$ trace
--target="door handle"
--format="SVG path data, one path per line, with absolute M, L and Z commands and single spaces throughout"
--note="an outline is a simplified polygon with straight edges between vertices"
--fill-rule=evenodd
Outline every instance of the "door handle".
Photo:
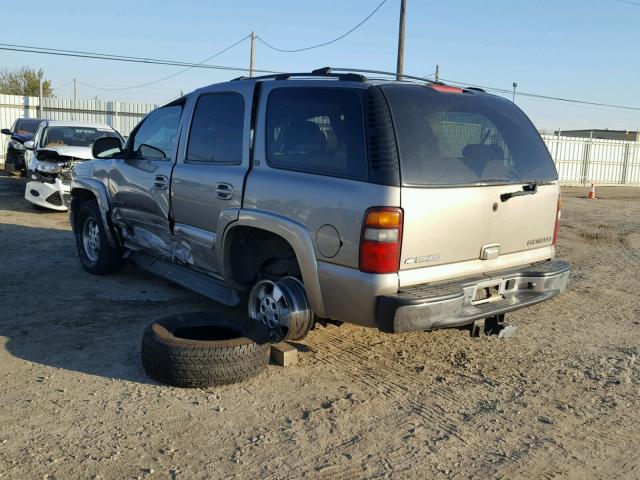
M 160 190 L 164 190 L 167 189 L 168 185 L 168 179 L 167 177 L 162 175 L 157 175 L 159 176 L 155 176 L 153 183 L 153 188 Z
M 215 187 L 215 192 L 216 198 L 224 200 L 230 200 L 233 196 L 233 189 L 232 185 L 225 183 L 217 183 Z

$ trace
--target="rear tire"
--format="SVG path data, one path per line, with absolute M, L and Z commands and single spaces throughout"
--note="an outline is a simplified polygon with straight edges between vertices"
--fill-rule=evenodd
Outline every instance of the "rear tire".
M 82 203 L 76 216 L 76 224 L 74 229 L 75 233 L 77 249 L 80 261 L 84 269 L 93 274 L 102 275 L 111 273 L 117 270 L 120 266 L 122 262 L 121 250 L 112 246 L 109 242 L 102 220 L 101 213 L 96 200 L 93 200 Z
M 10 174 L 14 172 L 15 170 L 15 164 L 12 162 L 6 161 L 4 164 L 4 168 L 5 172 Z
M 160 382 L 179 387 L 200 388 L 239 382 L 255 376 L 265 370 L 269 361 L 270 346 L 268 336 L 259 323 L 248 320 L 224 318 L 220 319 L 212 318 L 210 313 L 196 312 L 194 313 L 173 315 L 154 322 L 146 328 L 142 340 L 142 364 L 147 374 Z

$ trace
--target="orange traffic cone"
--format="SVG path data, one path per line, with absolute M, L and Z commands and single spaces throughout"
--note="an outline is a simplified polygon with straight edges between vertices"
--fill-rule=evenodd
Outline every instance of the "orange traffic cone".
M 590 199 L 597 199 L 595 191 L 595 186 L 592 182 L 591 187 L 591 188 L 589 192 L 588 197 Z

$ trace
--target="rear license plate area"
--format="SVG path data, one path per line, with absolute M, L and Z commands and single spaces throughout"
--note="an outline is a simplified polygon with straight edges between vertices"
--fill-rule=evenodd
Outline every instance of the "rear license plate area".
M 505 285 L 505 280 L 498 280 L 496 281 L 484 282 L 480 284 L 476 285 L 471 302 L 474 305 L 497 301 L 502 299 Z

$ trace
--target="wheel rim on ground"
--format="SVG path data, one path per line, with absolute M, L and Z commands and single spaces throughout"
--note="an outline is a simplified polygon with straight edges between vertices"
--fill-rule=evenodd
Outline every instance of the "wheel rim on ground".
M 84 223 L 82 231 L 82 240 L 84 251 L 89 260 L 94 261 L 98 261 L 100 246 L 100 233 L 97 221 L 92 217 L 88 217 Z
M 251 318 L 260 322 L 268 328 L 270 332 L 280 340 L 295 340 L 304 337 L 311 327 L 313 316 L 309 306 L 303 284 L 297 279 L 293 277 L 285 277 L 277 281 L 263 280 L 255 285 L 250 294 L 249 301 L 249 314 Z

